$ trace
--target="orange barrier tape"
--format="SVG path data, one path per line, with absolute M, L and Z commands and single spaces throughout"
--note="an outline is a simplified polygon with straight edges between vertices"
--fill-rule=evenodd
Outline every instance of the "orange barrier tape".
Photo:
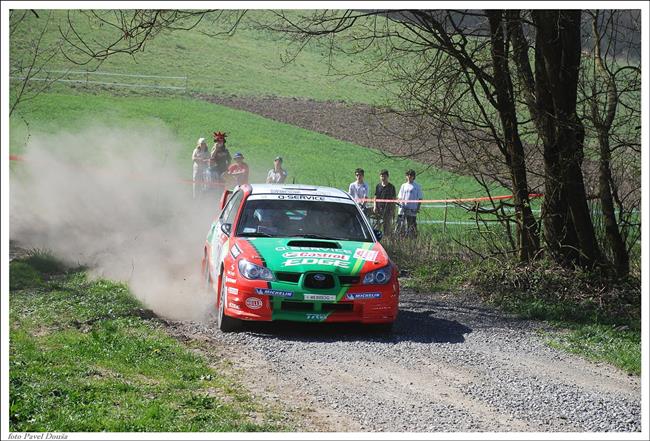
M 395 199 L 377 199 L 365 198 L 355 200 L 358 202 L 380 202 L 403 203 L 452 203 L 473 202 L 490 201 L 512 199 L 514 195 L 504 195 L 502 196 L 484 197 L 474 198 L 442 199 L 405 200 Z M 193 184 L 193 183 L 206 185 L 210 187 L 225 187 L 225 183 L 221 182 L 214 182 L 196 181 L 185 179 L 180 179 L 179 181 L 189 184 Z M 13 161 L 22 161 L 26 160 L 22 156 L 16 155 L 10 155 L 9 158 Z M 529 198 L 539 198 L 544 196 L 543 194 L 535 193 L 528 194 Z
M 194 181 L 190 179 L 179 179 L 178 181 L 189 184 L 197 183 L 195 184 L 202 184 L 211 187 L 223 187 L 226 185 L 222 182 L 218 182 Z M 22 156 L 9 154 L 9 159 L 12 161 L 28 161 Z M 147 179 L 145 176 L 141 175 L 134 174 L 130 174 L 131 178 L 136 180 Z M 99 170 L 101 169 L 96 169 Z
M 472 202 L 489 201 L 511 199 L 515 197 L 512 195 L 504 195 L 502 196 L 472 198 L 444 199 L 430 199 L 414 200 L 392 199 L 370 199 L 372 198 L 357 199 L 358 202 L 381 202 L 404 203 L 453 203 Z M 528 194 L 529 198 L 539 198 L 544 196 L 543 194 L 535 193 Z

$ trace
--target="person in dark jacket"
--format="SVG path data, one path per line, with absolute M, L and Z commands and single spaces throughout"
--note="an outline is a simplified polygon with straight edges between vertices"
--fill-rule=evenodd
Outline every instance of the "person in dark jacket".
M 231 155 L 225 145 L 226 141 L 226 133 L 218 131 L 213 133 L 214 141 L 214 145 L 210 157 L 210 172 L 213 182 L 223 182 L 222 176 L 228 169 L 231 163 Z
M 391 234 L 395 210 L 395 204 L 391 202 L 379 202 L 375 201 L 374 206 L 374 213 L 381 216 L 384 235 L 388 235 Z M 381 200 L 392 199 L 396 199 L 396 190 L 393 184 L 389 182 L 389 174 L 388 170 L 384 169 L 380 171 L 380 182 L 376 185 L 375 192 L 375 200 L 379 199 Z

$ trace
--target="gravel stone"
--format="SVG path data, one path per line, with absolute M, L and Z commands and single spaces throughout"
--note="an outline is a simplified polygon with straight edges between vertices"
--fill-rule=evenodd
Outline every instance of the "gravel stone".
M 594 363 L 549 347 L 544 340 L 558 331 L 546 324 L 512 317 L 486 306 L 469 294 L 417 293 L 406 290 L 401 293 L 400 313 L 392 334 L 374 332 L 356 324 L 249 323 L 242 333 L 222 334 L 213 323 L 169 322 L 171 333 L 206 339 L 237 367 L 245 372 L 246 386 L 257 395 L 291 408 L 315 408 L 318 414 L 301 422 L 303 431 L 466 432 L 641 432 L 641 401 L 640 380 L 609 365 Z

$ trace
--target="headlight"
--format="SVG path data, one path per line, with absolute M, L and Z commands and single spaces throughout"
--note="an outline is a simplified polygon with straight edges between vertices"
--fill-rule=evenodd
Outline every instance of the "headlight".
M 391 278 L 392 269 L 390 265 L 373 271 L 366 274 L 363 280 L 362 284 L 385 284 L 389 282 Z
M 241 259 L 238 265 L 240 274 L 246 278 L 252 280 L 264 280 L 271 281 L 275 280 L 273 275 L 271 271 L 267 268 L 250 262 L 245 259 Z

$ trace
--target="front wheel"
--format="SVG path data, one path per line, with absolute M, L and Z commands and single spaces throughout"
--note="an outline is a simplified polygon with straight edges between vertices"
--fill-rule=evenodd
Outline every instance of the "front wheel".
M 235 319 L 226 315 L 225 314 L 225 305 L 227 301 L 227 289 L 225 283 L 225 278 L 222 273 L 221 279 L 222 279 L 220 292 L 218 298 L 217 327 L 223 332 L 231 332 L 238 331 L 242 326 L 241 320 Z
M 381 334 L 392 334 L 394 326 L 394 322 L 389 322 L 391 323 L 378 323 L 366 325 L 371 332 Z

